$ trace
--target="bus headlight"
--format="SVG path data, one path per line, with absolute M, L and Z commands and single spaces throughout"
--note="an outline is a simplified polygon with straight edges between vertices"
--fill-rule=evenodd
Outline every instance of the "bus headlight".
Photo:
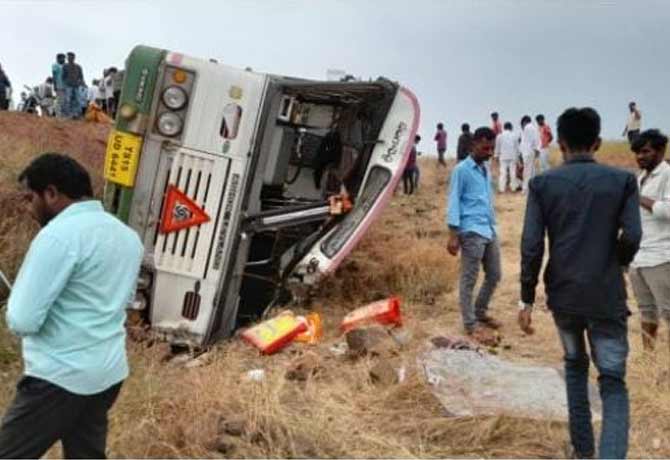
M 186 104 L 188 100 L 188 97 L 185 91 L 181 88 L 177 86 L 170 86 L 165 89 L 162 95 L 162 99 L 164 104 L 170 109 L 175 110 L 179 110 L 183 108 Z
M 170 112 L 166 112 L 159 116 L 157 123 L 157 128 L 160 133 L 165 136 L 172 137 L 176 136 L 181 133 L 183 127 L 183 123 L 181 118 L 177 114 Z

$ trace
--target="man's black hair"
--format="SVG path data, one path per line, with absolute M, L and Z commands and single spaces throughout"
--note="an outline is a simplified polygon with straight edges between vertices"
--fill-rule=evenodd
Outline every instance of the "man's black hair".
M 71 51 L 69 52 L 67 52 L 67 56 L 69 56 L 76 57 L 75 53 Z
M 26 181 L 29 188 L 37 193 L 42 194 L 46 189 L 50 185 L 54 186 L 59 192 L 71 199 L 79 199 L 93 196 L 91 181 L 89 174 L 78 162 L 68 156 L 56 153 L 45 153 L 36 158 L 21 173 L 18 178 L 19 182 Z
M 495 132 L 490 128 L 488 127 L 480 127 L 475 130 L 475 131 L 473 135 L 473 141 L 476 141 L 482 139 L 491 140 L 495 140 L 496 136 Z
M 417 134 L 416 136 L 415 134 L 415 142 L 419 142 L 421 140 L 421 136 Z
M 509 121 L 504 123 L 504 129 L 507 130 L 513 130 L 513 126 L 511 122 L 510 123 Z
M 463 123 L 461 126 L 462 133 L 463 132 L 469 132 L 470 128 L 470 125 L 467 123 Z
M 443 127 L 443 122 L 442 124 L 441 122 L 437 124 L 437 129 L 443 129 L 444 125 Z
M 574 151 L 590 149 L 599 137 L 601 128 L 601 120 L 599 115 L 593 108 L 587 107 L 578 109 L 573 107 L 565 110 L 557 120 L 557 125 L 558 139 L 564 143 L 570 150 Z
M 66 55 L 63 53 L 58 53 L 56 56 L 57 59 L 61 58 L 64 59 L 66 58 Z
M 545 118 L 543 114 L 538 114 L 536 117 L 536 122 L 541 123 L 545 121 Z
M 499 116 L 500 115 L 496 112 L 492 112 L 491 114 L 491 118 L 497 119 Z
M 521 125 L 525 125 L 526 123 L 530 123 L 531 121 L 531 117 L 527 115 L 524 115 L 521 120 L 520 123 Z
M 662 133 L 657 129 L 650 129 L 642 132 L 636 137 L 632 143 L 631 148 L 632 152 L 638 153 L 648 144 L 656 151 L 665 151 L 668 143 L 668 137 Z

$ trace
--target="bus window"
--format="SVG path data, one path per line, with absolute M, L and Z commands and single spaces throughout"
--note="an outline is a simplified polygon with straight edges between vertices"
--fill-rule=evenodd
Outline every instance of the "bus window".
M 229 103 L 224 107 L 223 116 L 220 132 L 220 135 L 225 139 L 236 139 L 238 131 L 242 114 L 242 108 L 238 105 L 234 103 Z

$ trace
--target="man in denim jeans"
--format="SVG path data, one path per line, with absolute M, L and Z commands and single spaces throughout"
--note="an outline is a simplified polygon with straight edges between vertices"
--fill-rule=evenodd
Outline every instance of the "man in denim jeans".
M 63 108 L 63 116 L 67 118 L 80 118 L 82 113 L 80 98 L 80 88 L 84 83 L 83 71 L 80 65 L 75 62 L 75 54 L 72 52 L 67 52 L 67 63 L 62 66 L 62 75 L 64 87 L 65 104 Z
M 496 329 L 500 327 L 500 323 L 487 314 L 489 303 L 501 276 L 500 250 L 497 235 L 491 178 L 485 163 L 492 157 L 496 135 L 493 130 L 487 127 L 481 127 L 474 132 L 471 154 L 456 166 L 451 176 L 448 203 L 447 221 L 450 231 L 448 246 L 449 253 L 455 256 L 461 251 L 461 272 L 459 284 L 459 300 L 465 332 L 478 340 L 485 340 L 489 338 L 485 328 Z M 485 278 L 475 302 L 473 303 L 473 293 L 479 273 L 480 265 L 484 268 Z
M 538 276 L 542 266 L 546 233 L 549 239 L 549 260 L 544 275 L 548 307 L 552 311 L 564 351 L 571 442 L 578 458 L 591 458 L 596 454 L 588 393 L 589 360 L 586 344 L 588 339 L 591 356 L 599 373 L 598 381 L 603 407 L 603 420 L 599 451 L 600 458 L 625 458 L 628 449 L 629 403 L 625 379 L 628 350 L 626 293 L 624 281 L 624 269 L 633 259 L 641 241 L 640 205 L 636 180 L 631 173 L 597 164 L 593 156 L 600 146 L 600 116 L 591 108 L 570 108 L 560 116 L 557 123 L 558 141 L 566 164 L 533 179 L 530 183 L 522 241 L 520 327 L 528 333 L 532 333 L 531 316 Z

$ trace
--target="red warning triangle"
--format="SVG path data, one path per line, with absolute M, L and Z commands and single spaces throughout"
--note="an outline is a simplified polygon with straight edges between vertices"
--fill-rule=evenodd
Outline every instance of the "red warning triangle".
M 169 185 L 167 190 L 160 228 L 160 233 L 168 233 L 199 225 L 206 222 L 210 221 L 210 218 L 201 207 L 179 189 L 173 185 Z

